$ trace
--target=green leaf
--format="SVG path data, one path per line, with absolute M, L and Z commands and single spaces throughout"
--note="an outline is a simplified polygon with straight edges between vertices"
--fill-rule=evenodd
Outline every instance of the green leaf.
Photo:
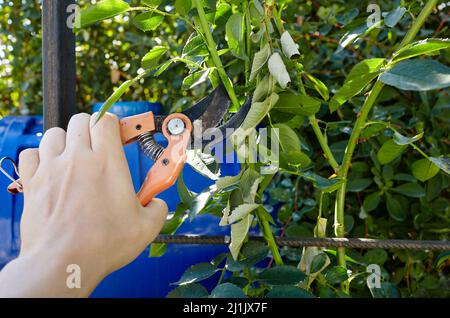
M 327 270 L 324 275 L 328 283 L 332 285 L 336 285 L 341 283 L 348 279 L 347 270 L 347 269 L 341 266 L 336 266 Z
M 281 88 L 286 88 L 287 86 L 291 81 L 289 74 L 283 61 L 279 53 L 275 52 L 276 53 L 273 53 L 269 59 L 268 64 L 269 71 L 272 76 L 276 79 Z
M 395 220 L 401 222 L 405 220 L 407 216 L 400 202 L 396 199 L 390 195 L 387 195 L 386 200 L 387 198 L 387 209 L 391 217 Z
M 177 184 L 177 188 L 178 194 L 182 202 L 189 208 L 193 207 L 192 206 L 193 197 L 192 193 L 188 190 L 184 182 L 182 173 L 180 173 Z
M 254 217 L 249 214 L 238 222 L 231 225 L 231 242 L 229 248 L 233 258 L 237 260 L 239 252 L 246 237 L 249 229 Z
M 274 106 L 278 102 L 279 96 L 275 93 L 273 93 L 262 102 L 254 102 L 251 107 L 250 110 L 241 126 L 244 130 L 253 128 L 257 126 L 264 118 Z
M 97 116 L 96 123 L 97 123 L 110 108 L 113 104 L 117 102 L 121 97 L 130 87 L 134 82 L 134 80 L 128 80 L 123 83 L 114 92 L 105 102 L 101 107 L 101 108 Z
M 305 279 L 306 275 L 297 268 L 293 266 L 283 265 L 278 266 L 264 270 L 258 277 L 257 279 L 262 283 L 270 285 L 292 285 L 297 284 Z
M 436 61 L 420 59 L 421 60 L 405 60 L 400 62 L 380 76 L 380 80 L 384 83 L 402 90 L 419 91 L 424 91 L 440 89 L 450 86 L 450 68 Z
M 290 151 L 288 152 L 280 152 L 280 165 L 281 167 L 289 170 L 290 168 L 294 167 L 298 167 L 302 168 L 306 167 L 310 165 L 312 161 L 311 160 L 307 155 L 300 151 Z
M 242 289 L 235 285 L 231 283 L 224 283 L 215 287 L 211 293 L 210 298 L 246 298 L 246 296 Z
M 175 8 L 177 12 L 178 13 L 183 16 L 185 16 L 188 14 L 192 7 L 192 0 L 175 0 Z
M 150 251 L 149 256 L 154 258 L 163 256 L 167 250 L 167 244 L 159 243 L 152 243 L 150 246 Z
M 143 4 L 147 5 L 148 6 L 153 8 L 157 8 L 162 2 L 164 0 L 141 0 Z
M 439 167 L 432 163 L 430 160 L 426 159 L 421 159 L 414 162 L 411 167 L 413 175 L 419 180 L 423 182 L 428 180 L 435 176 L 440 170 Z
M 211 70 L 212 69 L 206 69 L 191 74 L 189 75 L 184 79 L 182 84 L 184 89 L 191 89 L 199 85 L 208 81 Z
M 365 212 L 369 212 L 375 210 L 378 206 L 381 200 L 381 193 L 379 192 L 374 192 L 364 198 L 363 207 Z
M 293 129 L 288 126 L 284 124 L 279 123 L 272 126 L 278 131 L 272 131 L 272 138 L 275 138 L 279 144 L 282 152 L 294 152 L 292 151 L 301 152 L 301 143 L 299 138 L 297 134 Z
M 371 293 L 374 298 L 397 298 L 399 297 L 399 293 L 395 285 L 389 282 L 381 282 L 381 288 L 378 288 L 374 286 L 372 287 L 370 284 L 369 288 Z
M 388 254 L 385 250 L 381 249 L 372 249 L 370 250 L 369 250 L 364 254 L 363 261 L 368 264 L 377 264 L 381 266 L 388 260 Z
M 309 292 L 301 288 L 293 286 L 274 286 L 271 291 L 268 292 L 265 297 L 268 298 L 315 298 L 315 296 Z
M 244 40 L 243 25 L 244 17 L 242 13 L 239 12 L 232 15 L 228 20 L 225 27 L 228 46 L 234 56 L 240 59 L 246 60 L 249 57 L 246 57 L 244 49 L 245 49 Z
M 168 48 L 163 46 L 155 46 L 142 58 L 141 63 L 142 67 L 146 69 L 155 67 L 159 62 L 159 61 L 163 55 L 167 52 Z
M 287 92 L 285 92 L 280 94 L 277 102 L 274 107 L 277 111 L 298 115 L 310 116 L 316 113 L 320 110 L 321 102 L 319 99 L 315 98 L 305 95 L 297 95 Z
M 249 81 L 253 81 L 258 73 L 268 60 L 271 54 L 271 49 L 269 44 L 267 43 L 259 52 L 255 53 L 250 76 Z
M 187 42 L 183 48 L 182 54 L 182 58 L 184 58 L 188 56 L 208 56 L 209 52 L 207 47 L 201 35 L 197 35 L 193 32 L 188 39 Z
M 328 257 L 326 253 L 321 252 L 313 258 L 313 259 L 310 266 L 310 272 L 311 274 L 318 273 L 322 272 L 330 263 L 329 257 Z
M 103 0 L 80 11 L 80 28 L 85 27 L 96 22 L 110 18 L 123 13 L 127 11 L 130 7 L 128 3 L 122 0 Z
M 447 174 L 450 174 L 450 158 L 442 157 L 429 157 L 429 160 L 432 162 Z
M 364 190 L 372 184 L 372 179 L 366 178 L 360 178 L 362 179 L 357 179 L 351 180 L 348 182 L 347 189 L 350 192 L 359 192 Z
M 425 196 L 425 191 L 419 184 L 415 183 L 406 183 L 394 188 L 392 188 L 392 190 L 398 193 L 409 197 L 418 198 Z
M 440 50 L 450 48 L 450 39 L 435 39 L 431 38 L 420 41 L 415 42 L 408 45 L 399 50 L 394 57 L 394 62 L 397 62 L 414 57 L 424 54 L 429 54 L 434 53 Z
M 253 241 L 249 241 L 243 245 L 242 250 L 242 254 L 245 258 L 241 261 L 244 263 L 248 266 L 251 266 L 263 260 L 267 257 L 269 250 L 269 249 L 265 243 Z
M 216 267 L 209 263 L 201 263 L 193 265 L 186 270 L 178 282 L 177 282 L 173 284 L 180 285 L 185 285 L 201 281 L 206 279 L 214 275 L 217 270 Z
M 167 298 L 203 298 L 208 296 L 208 292 L 205 287 L 199 284 L 190 284 L 179 286 L 171 291 L 167 296 Z
M 365 60 L 355 65 L 347 77 L 343 85 L 336 93 L 330 101 L 329 106 L 331 112 L 335 111 L 343 104 L 351 98 L 357 95 L 374 79 L 380 74 L 380 70 L 383 65 L 385 60 L 381 58 L 374 58 Z
M 392 161 L 401 155 L 401 153 L 409 146 L 405 145 L 398 145 L 394 140 L 390 140 L 386 142 L 385 142 L 380 149 L 377 154 L 377 157 L 379 161 L 382 165 L 390 163 Z
M 385 25 L 391 28 L 393 28 L 401 19 L 406 12 L 407 11 L 406 8 L 402 7 L 398 7 L 388 13 L 384 20 Z
M 263 179 L 258 172 L 254 170 L 249 168 L 249 169 L 245 170 L 242 176 L 240 183 L 241 185 L 242 195 L 244 202 L 249 203 L 253 203 L 255 202 L 255 198 L 258 188 L 259 185 L 262 180 Z
M 314 88 L 322 97 L 326 102 L 329 98 L 329 91 L 325 84 L 321 81 L 310 74 L 308 73 L 304 73 L 304 74 L 306 77 L 312 84 Z
M 152 12 L 145 12 L 136 16 L 133 20 L 133 24 L 141 30 L 145 32 L 154 30 L 162 23 L 164 19 L 164 15 L 155 14 Z
M 246 217 L 250 213 L 259 207 L 260 207 L 260 204 L 256 204 L 254 203 L 252 204 L 244 204 L 240 205 L 233 210 L 228 218 L 229 225 L 230 224 L 231 224 L 241 220 Z
M 419 140 L 423 137 L 423 132 L 413 137 L 406 137 L 402 135 L 395 131 L 393 137 L 394 142 L 398 145 L 407 145 L 415 142 Z

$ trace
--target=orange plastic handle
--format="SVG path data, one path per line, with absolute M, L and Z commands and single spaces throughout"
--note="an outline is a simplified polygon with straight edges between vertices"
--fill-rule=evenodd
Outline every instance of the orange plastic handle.
M 164 121 L 162 127 L 162 132 L 168 141 L 168 145 L 159 158 L 154 164 L 148 173 L 141 188 L 137 194 L 137 196 L 142 205 L 145 206 L 158 194 L 175 184 L 178 177 L 183 168 L 186 161 L 186 150 L 190 141 L 190 137 L 192 130 L 192 124 L 188 117 L 182 114 L 176 113 L 167 117 Z M 121 133 L 122 141 L 125 145 L 135 140 L 141 134 L 155 129 L 153 115 L 152 112 L 121 119 Z M 171 135 L 167 129 L 167 125 L 173 118 L 179 118 L 185 123 L 185 129 L 180 135 Z M 143 121 L 151 120 L 152 118 L 152 124 L 146 124 L 146 130 L 143 129 L 144 125 Z

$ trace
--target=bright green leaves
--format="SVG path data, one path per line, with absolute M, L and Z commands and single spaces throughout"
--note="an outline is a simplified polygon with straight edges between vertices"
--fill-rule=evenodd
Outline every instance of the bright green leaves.
M 163 0 L 141 0 L 143 4 L 152 8 L 156 8 L 161 4 Z
M 97 117 L 96 122 L 101 119 L 101 118 L 109 109 L 112 105 L 118 101 L 121 97 L 131 86 L 134 82 L 134 80 L 127 80 L 118 87 L 114 92 L 105 102 L 102 106 Z
M 321 101 L 319 99 L 305 95 L 300 94 L 298 95 L 288 92 L 284 92 L 279 95 L 278 100 L 274 107 L 277 111 L 298 115 L 308 116 L 313 115 L 319 111 L 321 105 Z
M 413 175 L 419 180 L 423 182 L 428 180 L 435 176 L 439 171 L 440 169 L 433 163 L 430 160 L 426 159 L 419 159 L 413 163 L 411 167 Z
M 425 91 L 444 88 L 450 86 L 450 68 L 434 60 L 406 60 L 398 63 L 380 76 L 380 80 L 384 83 L 402 90 L 421 91 Z
M 167 51 L 167 47 L 161 46 L 155 46 L 142 58 L 141 63 L 142 67 L 145 68 L 152 68 L 156 66 L 161 58 Z
M 114 17 L 115 16 L 127 12 L 130 7 L 128 3 L 122 0 L 103 0 L 80 11 L 80 27 L 85 27 L 99 21 Z
M 351 71 L 347 77 L 343 85 L 336 93 L 331 100 L 329 106 L 331 112 L 335 111 L 343 104 L 351 98 L 355 96 L 361 92 L 368 84 L 380 74 L 380 70 L 383 65 L 385 60 L 380 58 L 374 58 L 365 60 L 357 64 Z
M 192 1 L 190 0 L 175 0 L 175 8 L 177 12 L 181 15 L 187 15 L 192 8 Z
M 442 49 L 446 49 L 450 48 L 450 39 L 436 39 L 430 38 L 432 39 L 427 39 L 409 44 L 398 51 L 394 56 L 394 61 L 397 62 L 414 57 L 421 55 L 426 55 L 435 53 Z
M 391 162 L 399 156 L 400 156 L 403 151 L 409 146 L 405 145 L 399 145 L 393 140 L 388 140 L 388 141 L 384 143 L 378 152 L 377 155 L 378 160 L 382 165 L 387 164 Z
M 164 19 L 163 15 L 156 14 L 152 12 L 145 12 L 136 16 L 133 20 L 133 24 L 141 30 L 145 32 L 155 30 L 162 23 Z
M 226 37 L 228 45 L 233 55 L 238 58 L 244 60 L 248 58 L 245 54 L 244 33 L 244 29 L 243 25 L 244 21 L 244 15 L 241 13 L 234 13 L 229 19 L 226 24 Z
M 276 124 L 272 126 L 279 131 L 271 133 L 273 134 L 272 138 L 276 138 L 276 139 L 280 146 L 282 152 L 287 152 L 287 153 L 295 151 L 300 153 L 301 149 L 300 140 L 296 132 L 291 128 L 285 124 Z

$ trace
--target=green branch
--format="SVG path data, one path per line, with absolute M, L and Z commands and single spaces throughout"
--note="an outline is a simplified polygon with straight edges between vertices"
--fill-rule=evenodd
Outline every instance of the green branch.
M 378 78 L 369 94 L 359 113 L 347 146 L 344 156 L 342 164 L 339 170 L 339 175 L 344 181 L 337 193 L 335 208 L 335 233 L 337 237 L 345 237 L 344 222 L 344 218 L 346 191 L 347 174 L 351 165 L 353 154 L 361 132 L 365 125 L 369 113 L 373 107 L 384 85 Z M 420 14 L 414 22 L 397 49 L 397 51 L 412 42 L 430 14 L 437 2 L 437 0 L 428 0 L 428 1 Z M 338 264 L 345 267 L 345 249 L 341 247 L 338 251 Z
M 214 40 L 212 35 L 210 29 L 203 6 L 201 0 L 193 0 L 193 3 L 197 10 L 199 16 L 199 20 L 203 35 L 205 39 L 213 62 L 219 74 L 219 76 L 227 91 L 233 105 L 237 110 L 240 106 L 240 104 L 237 97 L 232 84 L 224 68 L 219 56 L 217 49 L 217 45 Z

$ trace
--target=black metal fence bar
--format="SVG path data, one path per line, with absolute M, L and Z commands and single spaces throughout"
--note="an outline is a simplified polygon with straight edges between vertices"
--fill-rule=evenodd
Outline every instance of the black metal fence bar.
M 75 36 L 69 21 L 74 12 L 70 9 L 74 9 L 75 0 L 43 0 L 42 5 L 42 44 L 43 66 L 43 97 L 44 107 L 43 111 L 44 119 L 44 129 L 46 130 L 52 127 L 59 127 L 66 128 L 68 122 L 71 116 L 76 112 L 75 97 L 76 70 L 75 61 Z
M 445 251 L 450 250 L 450 241 L 407 240 L 383 240 L 360 238 L 302 238 L 296 239 L 276 237 L 275 240 L 279 246 L 296 247 L 306 247 L 310 246 L 321 247 L 331 247 L 335 248 L 340 247 L 368 249 L 376 248 L 391 249 L 431 250 L 438 250 Z M 231 238 L 227 236 L 181 235 L 160 235 L 155 239 L 154 243 L 181 244 L 195 244 L 218 245 L 228 244 Z M 259 236 L 250 236 L 248 240 L 264 242 L 264 238 Z

